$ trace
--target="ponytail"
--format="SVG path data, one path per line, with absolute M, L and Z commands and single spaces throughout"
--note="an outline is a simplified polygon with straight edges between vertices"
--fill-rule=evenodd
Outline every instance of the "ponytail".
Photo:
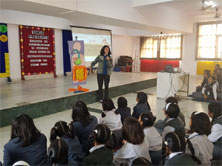
M 191 156 L 194 161 L 197 162 L 198 165 L 201 165 L 201 163 L 200 159 L 195 156 L 195 151 L 193 146 L 190 140 L 191 139 L 187 139 L 187 141 L 188 147 L 191 152 Z
M 106 115 L 104 111 L 101 113 L 101 117 L 104 118 Z
M 55 126 L 51 129 L 50 134 L 50 142 L 52 142 L 56 139 L 58 135 L 57 134 L 56 127 Z

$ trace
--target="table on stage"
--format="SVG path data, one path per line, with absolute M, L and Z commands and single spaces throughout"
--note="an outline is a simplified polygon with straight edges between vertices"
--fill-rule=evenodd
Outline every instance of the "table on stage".
M 158 72 L 157 75 L 157 98 L 160 98 L 165 99 L 170 96 L 174 96 L 181 92 L 186 92 L 187 97 L 189 94 L 189 73 L 179 72 L 181 73 L 172 73 L 162 72 Z

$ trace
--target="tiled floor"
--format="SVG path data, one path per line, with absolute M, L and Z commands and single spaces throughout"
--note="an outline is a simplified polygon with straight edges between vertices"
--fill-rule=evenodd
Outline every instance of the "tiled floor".
M 38 129 L 43 133 L 49 138 L 50 130 L 57 121 L 62 120 L 66 121 L 69 123 L 71 120 L 71 110 L 66 110 L 68 111 L 65 111 L 35 119 L 35 123 Z M 181 100 L 179 103 L 181 110 L 185 116 L 186 120 L 186 124 L 188 128 L 189 117 L 190 115 L 193 111 L 200 111 L 207 112 L 207 107 L 208 103 L 199 102 L 193 101 L 183 96 Z M 144 89 L 143 91 L 148 94 L 148 100 L 150 104 L 152 111 L 157 118 L 157 120 L 159 119 L 163 119 L 164 115 L 162 110 L 166 102 L 162 99 L 157 99 L 156 96 L 156 87 L 152 87 L 154 88 Z M 0 161 L 2 161 L 3 155 L 3 149 L 5 142 L 6 144 L 10 137 L 10 126 L 0 128 Z M 124 95 L 128 101 L 128 106 L 132 109 L 136 104 L 136 93 L 131 93 Z M 200 83 L 202 79 L 201 77 L 198 77 L 194 76 L 196 77 L 191 77 L 190 82 L 190 92 L 192 92 L 195 88 Z M 143 73 L 139 73 L 142 75 L 137 74 L 133 75 L 138 78 L 132 78 L 131 77 L 132 81 L 136 81 L 137 79 L 142 77 L 146 80 L 147 75 Z M 100 103 L 92 103 L 94 104 L 89 104 L 88 107 L 99 109 L 103 109 L 102 108 Z M 114 74 L 112 80 L 112 82 L 113 86 L 119 82 L 119 75 Z M 113 100 L 116 106 L 117 106 L 117 101 L 118 97 L 114 97 Z M 57 92 L 58 91 L 59 91 L 60 86 L 58 85 L 55 87 Z M 101 114 L 95 113 L 90 113 L 98 117 Z M 17 88 L 22 87 L 22 82 Z M 44 82 L 43 80 L 44 84 L 49 84 L 49 82 Z M 16 89 L 16 85 L 12 86 Z M 22 90 L 18 90 L 20 94 Z M 65 90 L 63 87 L 63 92 L 65 92 Z M 57 82 L 61 81 L 63 80 L 57 80 L 59 81 Z M 113 78 L 116 77 L 116 80 Z M 41 85 L 36 84 L 39 86 Z M 93 88 L 96 89 L 96 87 Z M 65 94 L 68 95 L 68 93 Z

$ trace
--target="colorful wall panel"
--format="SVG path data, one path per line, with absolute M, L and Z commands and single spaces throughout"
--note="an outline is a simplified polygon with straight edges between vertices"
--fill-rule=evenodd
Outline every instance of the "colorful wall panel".
M 216 64 L 220 64 L 221 69 L 222 67 L 222 62 L 220 61 L 197 61 L 197 70 L 196 74 L 199 75 L 203 75 L 205 69 L 206 70 L 211 70 L 209 71 L 213 72 Z

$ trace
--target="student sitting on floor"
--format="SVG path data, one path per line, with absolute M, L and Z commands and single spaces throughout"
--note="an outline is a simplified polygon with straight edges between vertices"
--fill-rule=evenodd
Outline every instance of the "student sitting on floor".
M 212 157 L 213 151 L 213 145 L 208 138 L 207 135 L 210 134 L 211 126 L 210 121 L 207 115 L 208 114 L 206 114 L 202 112 L 193 112 L 190 119 L 190 129 L 191 133 L 188 138 L 186 152 L 190 154 L 194 153 L 196 157 L 200 159 L 202 165 L 211 165 L 211 164 L 210 160 L 214 157 Z
M 104 99 L 102 103 L 103 111 L 101 115 L 101 117 L 99 117 L 98 122 L 100 124 L 104 124 L 108 127 L 109 127 L 111 131 L 121 130 L 120 129 L 122 128 L 121 115 L 116 112 L 114 104 L 112 100 L 110 99 Z
M 148 98 L 146 93 L 142 92 L 138 92 L 137 95 L 136 101 L 139 103 L 133 108 L 133 112 L 132 116 L 136 118 L 137 119 L 139 118 L 140 114 L 144 113 L 145 112 L 150 112 L 151 110 L 150 106 L 147 100 Z
M 72 117 L 73 121 L 71 123 L 73 126 L 74 131 L 72 131 L 78 138 L 81 144 L 83 149 L 83 153 L 86 154 L 88 153 L 88 138 L 90 134 L 91 134 L 95 127 L 98 123 L 97 124 L 97 119 L 95 116 L 91 116 L 85 103 L 81 101 L 79 101 L 73 106 L 72 113 Z
M 81 165 L 83 161 L 84 155 L 82 151 L 82 147 L 78 139 L 74 134 L 72 131 L 75 129 L 70 129 L 66 122 L 62 121 L 58 121 L 51 130 L 50 135 L 50 140 L 51 142 L 55 140 L 58 137 L 63 140 L 67 144 L 68 148 L 68 164 L 71 165 Z
M 169 166 L 188 165 L 190 166 L 200 164 L 200 160 L 195 156 L 192 156 L 184 152 L 182 147 L 186 146 L 185 145 L 185 141 L 184 137 L 180 137 L 175 133 L 168 133 L 165 138 L 163 144 L 164 144 L 163 148 L 164 156 L 168 157 L 167 158 L 164 164 L 164 166 Z
M 208 79 L 210 75 L 210 71 L 208 70 L 204 70 L 204 78 L 201 84 L 201 85 L 196 88 L 196 92 L 201 92 L 203 87 L 208 84 Z
M 6 166 L 11 165 L 16 162 L 19 161 L 24 161 L 31 165 L 45 165 L 49 164 L 47 154 L 47 140 L 44 134 L 40 133 L 40 132 L 36 127 L 34 124 L 33 119 L 29 116 L 25 114 L 16 117 L 14 121 L 12 123 L 11 134 L 11 138 L 9 142 L 4 146 L 4 158 L 3 156 L 4 164 Z
M 173 103 L 168 103 L 166 106 L 164 112 L 165 110 L 165 115 L 167 119 L 165 124 L 164 125 L 164 129 L 162 135 L 163 141 L 164 139 L 166 134 L 170 132 L 175 132 L 179 134 L 183 137 L 185 137 L 185 130 L 184 125 L 182 121 L 178 119 L 178 117 L 180 110 L 178 105 Z
M 124 145 L 115 153 L 114 157 L 114 161 L 113 161 L 115 165 L 131 165 L 134 159 L 138 158 L 139 157 L 143 157 L 147 159 L 148 161 L 152 161 L 151 160 L 149 153 L 149 144 L 147 140 L 145 139 L 144 138 L 144 134 L 142 126 L 139 124 L 138 120 L 132 117 L 125 118 L 122 130 L 123 140 Z
M 93 139 L 94 146 L 90 149 L 90 154 L 84 158 L 84 165 L 93 165 L 91 166 L 98 165 L 114 165 L 112 164 L 113 158 L 113 154 L 112 150 L 106 147 L 106 144 L 110 138 L 111 132 L 109 128 L 105 125 L 104 124 L 100 124 L 95 127 L 95 128 L 92 135 Z
M 48 156 L 50 161 L 52 165 L 53 166 L 68 166 L 68 146 L 65 142 L 64 140 L 60 139 L 54 139 L 51 143 L 48 149 Z
M 118 106 L 118 110 L 117 108 L 116 113 L 120 114 L 121 116 L 121 120 L 123 124 L 124 119 L 130 116 L 131 116 L 131 110 L 128 106 L 127 108 L 127 101 L 125 97 L 119 97 L 117 102 Z
M 154 165 L 158 165 L 161 159 L 162 155 L 162 138 L 158 131 L 156 129 L 153 125 L 155 121 L 156 117 L 153 116 L 152 112 L 147 112 L 149 113 L 142 113 L 139 118 L 139 120 L 138 120 L 143 128 L 144 134 L 145 134 L 145 138 L 149 143 L 149 151 L 151 158 L 152 162 Z
M 213 155 L 213 159 L 216 160 L 222 160 L 222 105 L 219 103 L 210 103 L 208 106 L 208 114 L 212 119 L 211 123 L 212 125 L 211 132 L 208 136 L 208 139 L 214 144 Z

